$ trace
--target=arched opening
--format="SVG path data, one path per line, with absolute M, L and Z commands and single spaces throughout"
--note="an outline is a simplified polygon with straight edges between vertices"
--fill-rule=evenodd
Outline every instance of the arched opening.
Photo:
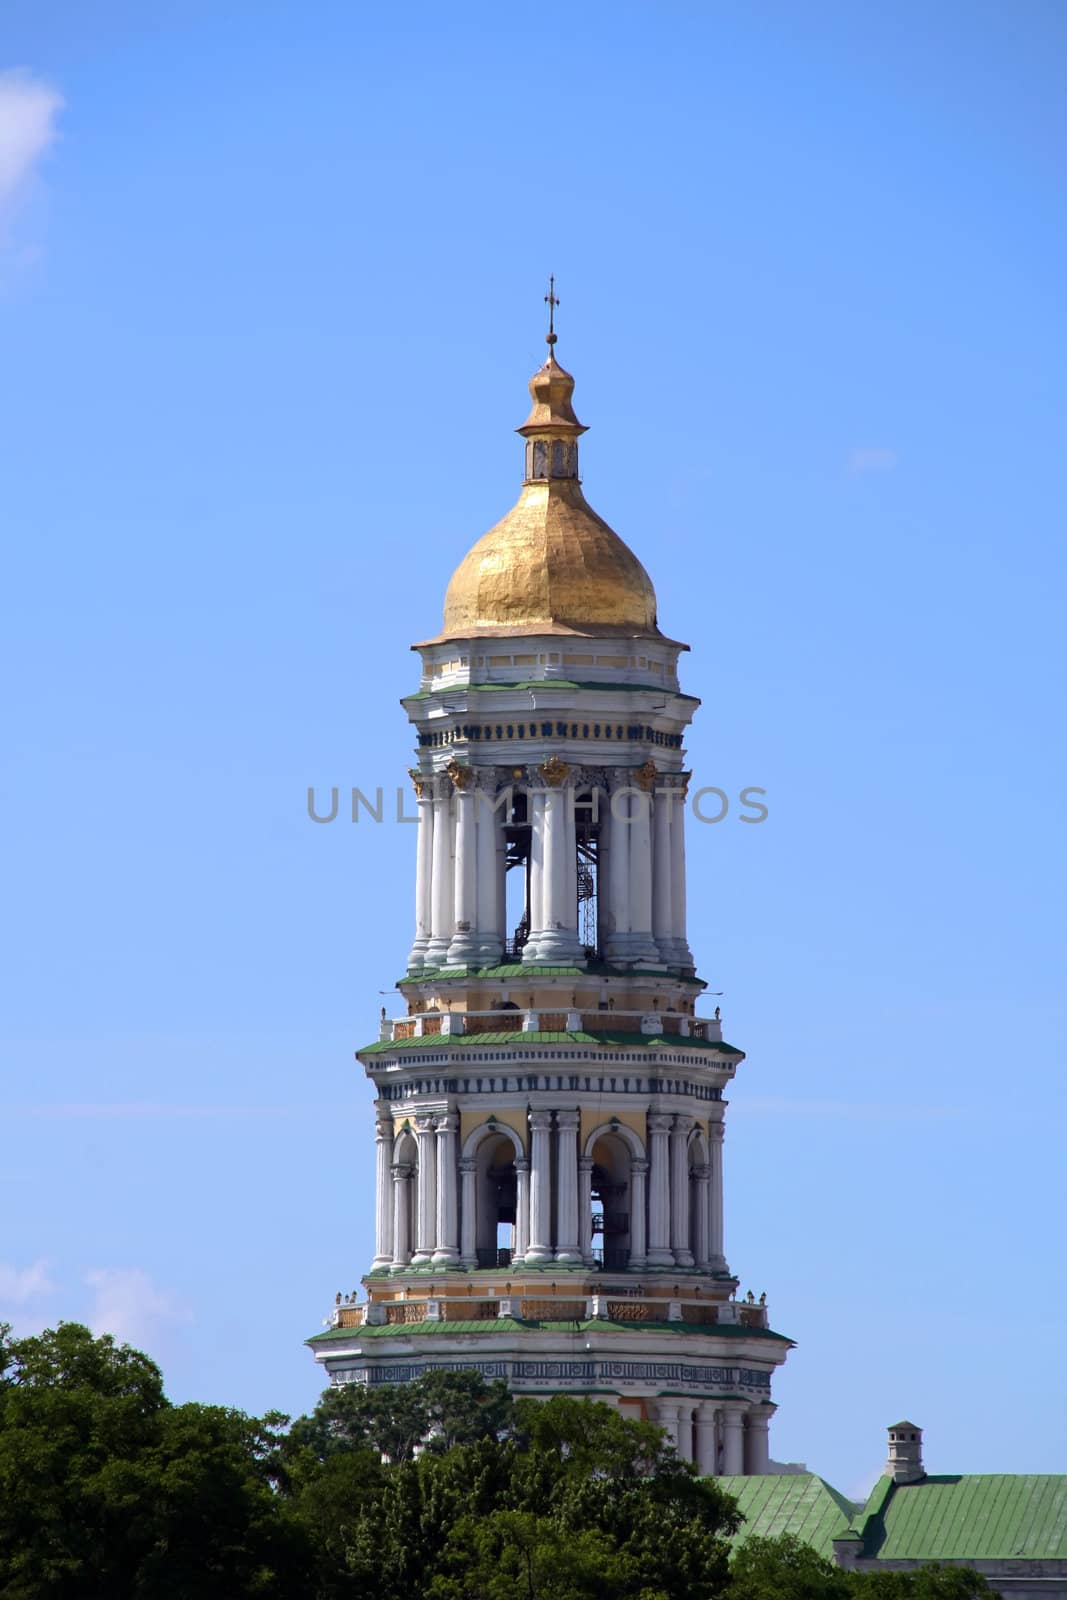
M 696 1267 L 707 1267 L 709 1248 L 709 1159 L 707 1142 L 701 1130 L 694 1130 L 688 1144 L 689 1198 L 689 1246 Z
M 418 1166 L 416 1141 L 410 1131 L 404 1130 L 396 1141 L 393 1152 L 394 1212 L 394 1232 L 392 1251 L 394 1265 L 406 1265 L 414 1254 L 416 1241 L 417 1217 L 416 1207 Z
M 631 1242 L 631 1151 L 625 1139 L 613 1132 L 605 1132 L 596 1139 L 591 1152 L 592 1168 L 590 1180 L 591 1198 L 592 1249 L 594 1257 L 606 1270 L 624 1270 L 629 1263 Z
M 504 818 L 505 858 L 505 896 L 506 912 L 505 935 L 505 959 L 520 960 L 530 932 L 530 878 L 531 824 L 528 796 L 522 789 L 514 789 L 511 795 L 510 803 Z
M 601 790 L 587 789 L 577 793 L 574 798 L 577 902 L 576 914 L 579 940 L 583 947 L 586 960 L 601 960 L 599 873 L 601 828 L 600 812 L 607 799 Z
M 501 1134 L 489 1134 L 481 1142 L 477 1150 L 476 1253 L 479 1268 L 505 1267 L 511 1265 L 514 1256 L 517 1215 L 517 1175 L 515 1165 L 515 1146 L 510 1138 Z

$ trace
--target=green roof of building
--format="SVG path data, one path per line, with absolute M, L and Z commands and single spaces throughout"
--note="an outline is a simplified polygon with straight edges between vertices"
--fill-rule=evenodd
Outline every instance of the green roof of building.
M 330 1342 L 443 1334 L 454 1335 L 472 1333 L 484 1335 L 511 1332 L 585 1333 L 593 1331 L 626 1333 L 667 1332 L 673 1334 L 698 1334 L 716 1337 L 742 1337 L 793 1343 L 786 1336 L 772 1330 L 729 1324 L 684 1323 L 679 1321 L 629 1322 L 612 1322 L 606 1319 L 551 1321 L 521 1320 L 510 1316 L 475 1320 L 427 1321 L 409 1324 L 383 1324 L 323 1330 L 306 1340 L 307 1344 Z
M 878 1481 L 855 1525 L 863 1541 L 863 1558 L 891 1561 L 1067 1560 L 1067 1475 L 930 1475 L 913 1484 L 894 1484 L 887 1477 Z
M 817 1475 L 805 1472 L 762 1476 L 724 1476 L 716 1478 L 715 1484 L 735 1499 L 745 1520 L 735 1539 L 738 1543 L 754 1536 L 772 1538 L 785 1534 L 792 1534 L 810 1546 L 821 1556 L 832 1560 L 834 1538 L 856 1513 L 856 1507 Z
M 726 1042 L 712 1041 L 675 1035 L 620 1032 L 591 1033 L 576 1030 L 570 1031 L 493 1032 L 469 1035 L 435 1034 L 390 1041 L 379 1040 L 360 1048 L 356 1053 L 359 1057 L 405 1050 L 495 1046 L 506 1044 L 566 1044 L 571 1043 L 649 1048 L 682 1047 L 744 1057 L 744 1052 Z

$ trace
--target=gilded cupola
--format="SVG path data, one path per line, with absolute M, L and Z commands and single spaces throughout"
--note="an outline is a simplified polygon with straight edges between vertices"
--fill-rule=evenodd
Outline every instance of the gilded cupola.
M 573 410 L 574 378 L 554 359 L 555 331 L 550 324 L 548 359 L 530 380 L 531 410 L 518 432 L 525 439 L 525 477 L 518 503 L 474 545 L 454 572 L 445 597 L 443 628 L 437 640 L 521 634 L 553 634 L 585 636 L 658 636 L 655 588 L 638 558 L 585 500 L 578 472 L 578 439 L 586 430 Z

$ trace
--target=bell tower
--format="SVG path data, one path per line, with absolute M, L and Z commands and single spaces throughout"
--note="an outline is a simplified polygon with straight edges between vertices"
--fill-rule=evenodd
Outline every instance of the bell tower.
M 724 1093 L 744 1058 L 705 1010 L 686 931 L 685 731 L 699 702 L 679 687 L 680 644 L 659 631 L 654 588 L 641 562 L 586 502 L 578 473 L 579 421 L 573 409 L 574 379 L 555 361 L 553 320 L 547 360 L 533 377 L 519 502 L 461 560 L 446 591 L 442 631 L 419 645 L 420 686 L 402 702 L 415 732 L 414 792 L 418 815 L 413 943 L 403 979 L 404 1015 L 382 1019 L 380 1039 L 356 1053 L 376 1091 L 376 1250 L 362 1298 L 338 1296 L 326 1331 L 308 1341 L 333 1382 L 401 1382 L 433 1366 L 472 1367 L 526 1394 L 590 1394 L 667 1427 L 680 1453 L 708 1473 L 767 1472 L 771 1376 L 791 1342 L 769 1328 L 764 1297 L 739 1299 L 723 1240 Z

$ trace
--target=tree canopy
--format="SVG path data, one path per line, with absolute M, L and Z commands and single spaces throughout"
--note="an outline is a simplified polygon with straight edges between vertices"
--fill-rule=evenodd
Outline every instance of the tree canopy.
M 335 1600 L 372 1593 L 376 1600 L 840 1600 L 966 1600 L 985 1591 L 981 1578 L 958 1569 L 863 1575 L 843 1572 L 794 1539 L 730 1541 L 741 1525 L 735 1502 L 710 1479 L 699 1480 L 652 1425 L 624 1420 L 608 1405 L 564 1396 L 545 1401 L 521 1399 L 469 1372 L 431 1371 L 417 1381 L 394 1387 L 329 1389 L 310 1416 L 250 1418 L 226 1407 L 170 1403 L 158 1367 L 140 1352 L 72 1323 L 18 1340 L 0 1326 L 0 1596 L 7 1600 Z

